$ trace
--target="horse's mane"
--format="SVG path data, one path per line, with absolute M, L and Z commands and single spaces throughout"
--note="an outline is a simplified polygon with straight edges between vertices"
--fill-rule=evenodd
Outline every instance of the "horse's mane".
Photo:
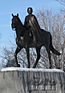
M 17 17 L 19 21 L 19 24 L 23 26 L 24 28 L 24 26 L 19 17 Z
M 19 35 L 23 36 L 25 33 L 26 29 L 21 21 L 19 17 L 17 17 L 18 21 L 19 31 L 18 30 Z M 21 31 L 22 31 L 22 32 L 21 33 Z

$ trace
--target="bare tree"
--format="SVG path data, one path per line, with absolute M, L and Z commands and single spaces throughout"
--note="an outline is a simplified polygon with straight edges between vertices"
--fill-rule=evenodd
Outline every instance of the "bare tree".
M 5 47 L 4 49 L 3 47 L 3 51 L 2 55 L 0 55 L 2 63 L 2 67 L 13 67 L 11 66 L 16 67 L 17 65 L 16 64 L 14 55 L 15 51 L 13 51 L 17 48 L 12 46 L 11 47 L 10 49 L 9 49 Z M 28 64 L 27 59 L 27 55 L 25 49 L 22 49 L 18 55 L 17 57 L 18 61 L 22 68 L 23 67 L 27 67 Z M 31 66 L 32 68 L 35 61 L 36 57 L 36 54 L 35 49 L 30 49 L 30 58 Z
M 64 15 L 65 13 L 65 0 L 55 0 L 61 4 L 61 11 Z
M 64 6 L 65 6 L 65 0 L 55 0 L 57 1 Z

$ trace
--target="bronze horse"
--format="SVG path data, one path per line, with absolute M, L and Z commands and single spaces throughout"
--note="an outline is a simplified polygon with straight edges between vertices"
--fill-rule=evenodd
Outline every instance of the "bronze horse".
M 56 50 L 54 48 L 52 44 L 52 37 L 50 33 L 50 32 L 43 30 L 45 29 L 40 29 L 40 36 L 41 42 L 38 44 L 33 42 L 33 41 L 32 39 L 30 43 L 30 39 L 31 39 L 28 35 L 28 31 L 27 30 L 22 23 L 17 13 L 17 15 L 13 15 L 12 13 L 12 18 L 13 16 L 12 21 L 11 27 L 12 25 L 12 29 L 16 31 L 16 41 L 17 47 L 15 53 L 15 60 L 18 67 L 20 66 L 18 63 L 17 58 L 17 54 L 22 50 L 20 49 L 25 48 L 26 49 L 28 64 L 28 68 L 30 68 L 29 54 L 29 48 L 33 48 L 32 47 L 36 49 L 37 57 L 35 64 L 34 63 L 33 68 L 35 68 L 40 58 L 40 50 L 42 46 L 45 46 L 46 49 L 48 54 L 49 62 L 50 65 L 49 68 L 52 68 L 51 57 L 50 51 L 52 51 L 54 54 L 59 55 L 61 54 Z

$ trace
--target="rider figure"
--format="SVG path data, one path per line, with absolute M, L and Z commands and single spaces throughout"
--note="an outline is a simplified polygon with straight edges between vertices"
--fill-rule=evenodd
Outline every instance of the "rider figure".
M 36 16 L 32 14 L 33 10 L 30 6 L 27 10 L 28 14 L 25 18 L 24 25 L 28 31 L 29 32 L 28 35 L 31 39 L 32 36 L 32 39 L 35 44 L 40 42 L 40 27 L 36 17 L 34 17 Z

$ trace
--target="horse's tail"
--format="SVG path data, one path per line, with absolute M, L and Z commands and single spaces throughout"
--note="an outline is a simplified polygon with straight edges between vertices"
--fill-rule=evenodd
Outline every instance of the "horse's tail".
M 61 53 L 59 52 L 53 47 L 52 42 L 52 37 L 50 33 L 50 49 L 53 53 L 57 55 L 61 55 Z
M 55 47 L 51 46 L 50 49 L 53 53 L 57 55 L 61 55 L 62 54 L 55 49 L 53 48 Z

